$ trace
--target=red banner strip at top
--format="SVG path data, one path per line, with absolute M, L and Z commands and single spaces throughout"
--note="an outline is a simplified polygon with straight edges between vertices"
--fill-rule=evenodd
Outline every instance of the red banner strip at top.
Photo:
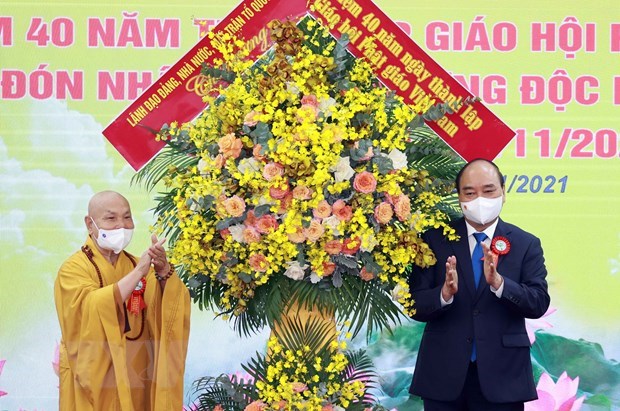
M 154 134 L 165 124 L 174 121 L 181 123 L 193 120 L 205 107 L 200 91 L 200 71 L 202 63 L 212 64 L 214 59 L 220 54 L 212 47 L 208 37 L 203 37 L 200 41 L 112 122 L 104 129 L 103 134 L 135 170 L 139 170 L 153 158 L 164 146 L 166 142 L 156 141 Z M 290 18 L 296 20 L 307 13 L 306 0 L 246 0 L 240 4 L 212 30 L 217 33 L 229 33 L 254 46 L 253 53 L 254 57 L 264 52 L 264 43 L 269 40 L 267 25 L 271 20 Z
M 266 25 L 273 19 L 297 19 L 309 12 L 331 30 L 331 34 L 339 38 L 344 32 L 350 37 L 349 49 L 357 58 L 365 58 L 373 64 L 377 76 L 408 103 L 417 103 L 427 96 L 439 102 L 461 102 L 472 95 L 429 56 L 370 0 L 308 0 L 247 0 L 241 3 L 214 28 L 215 33 L 229 33 L 243 40 L 253 48 L 253 57 L 257 56 L 271 46 Z M 200 69 L 203 62 L 211 65 L 218 54 L 206 36 L 185 55 L 102 132 L 135 170 L 139 170 L 161 150 L 166 143 L 155 140 L 154 135 L 164 124 L 176 121 L 181 123 L 193 120 L 205 107 L 200 90 Z M 494 159 L 514 136 L 514 132 L 481 103 L 477 102 L 471 105 L 459 105 L 456 112 L 428 125 L 467 161 L 477 158 Z
M 385 85 L 397 93 L 408 103 L 417 103 L 428 95 L 437 103 L 446 102 L 461 102 L 472 95 L 399 28 L 391 19 L 369 0 L 314 0 L 310 8 L 310 13 L 325 26 L 329 28 L 332 35 L 338 38 L 345 33 L 349 36 L 349 49 L 357 58 L 364 57 L 375 67 L 375 72 Z M 430 122 L 429 126 L 461 156 L 468 161 L 478 158 L 493 160 L 516 134 L 479 101 L 471 105 L 460 105 L 456 112 L 445 116 L 436 122 Z

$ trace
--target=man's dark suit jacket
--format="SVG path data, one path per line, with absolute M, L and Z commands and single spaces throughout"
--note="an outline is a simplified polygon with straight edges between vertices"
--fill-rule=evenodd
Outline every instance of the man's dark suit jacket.
M 530 345 L 525 326 L 525 318 L 539 318 L 545 313 L 550 303 L 550 297 L 548 293 L 543 253 L 539 239 L 517 227 L 499 220 L 493 237 L 502 236 L 510 241 L 510 249 L 508 253 L 499 257 L 496 270 L 504 277 L 504 287 L 502 297 L 498 299 L 482 276 L 478 290 L 475 286 L 465 220 L 461 218 L 451 223 L 460 237 L 458 241 L 449 241 L 440 230 L 432 230 L 424 234 L 425 240 L 435 254 L 437 262 L 434 266 L 424 269 L 416 268 L 408 279 L 416 313 L 413 318 L 426 324 L 419 351 L 410 392 L 421 397 L 441 401 L 451 401 L 457 399 L 463 388 L 471 356 L 472 343 L 475 339 L 477 354 L 477 365 L 481 388 L 487 400 L 494 402 L 518 402 L 536 399 L 536 389 L 533 378 L 530 354 Z M 458 291 L 452 303 L 442 308 L 440 301 L 440 292 L 445 279 L 445 262 L 451 254 L 457 257 Z

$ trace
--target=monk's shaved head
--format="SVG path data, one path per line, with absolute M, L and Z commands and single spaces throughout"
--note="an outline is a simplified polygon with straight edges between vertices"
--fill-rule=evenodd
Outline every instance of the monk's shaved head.
M 129 208 L 129 203 L 127 199 L 119 193 L 111 190 L 105 190 L 97 193 L 93 195 L 88 204 L 88 215 L 95 217 L 101 216 L 103 213 L 111 207 L 120 206 Z
M 117 192 L 108 190 L 95 193 L 88 203 L 88 213 L 84 219 L 89 235 L 93 236 L 93 239 L 97 238 L 99 228 L 106 229 L 115 229 L 119 228 L 134 229 L 134 223 L 132 218 L 131 209 L 128 201 L 124 196 Z

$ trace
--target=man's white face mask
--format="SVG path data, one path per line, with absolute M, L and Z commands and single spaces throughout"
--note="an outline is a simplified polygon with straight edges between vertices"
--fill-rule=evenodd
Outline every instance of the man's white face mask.
M 480 196 L 475 199 L 467 202 L 460 202 L 461 208 L 465 217 L 469 220 L 482 225 L 486 224 L 496 219 L 499 215 L 501 211 L 503 203 L 503 195 L 495 198 L 488 198 Z
M 100 229 L 92 218 L 91 219 L 98 231 L 97 244 L 103 249 L 112 250 L 115 254 L 119 254 L 131 241 L 134 230 L 122 228 L 110 230 Z

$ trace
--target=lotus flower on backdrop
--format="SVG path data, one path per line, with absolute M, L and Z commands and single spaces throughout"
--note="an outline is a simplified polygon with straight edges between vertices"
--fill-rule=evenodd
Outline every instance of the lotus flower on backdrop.
M 0 361 L 0 376 L 1 376 L 3 369 L 4 366 L 6 361 L 5 359 L 1 360 Z M 7 392 L 0 390 L 0 397 L 7 395 Z
M 540 329 L 545 329 L 554 327 L 552 326 L 554 325 L 543 319 L 550 316 L 558 310 L 554 307 L 550 306 L 543 316 L 537 319 L 525 319 L 526 331 L 531 345 L 534 343 L 536 339 L 535 332 Z
M 580 409 L 586 396 L 577 397 L 579 382 L 579 376 L 572 379 L 564 371 L 555 383 L 548 373 L 543 373 L 540 378 L 537 387 L 538 400 L 525 403 L 525 411 L 576 411 Z
M 57 342 L 54 350 L 54 354 L 52 364 L 53 369 L 56 376 L 59 376 L 59 364 L 60 346 Z

